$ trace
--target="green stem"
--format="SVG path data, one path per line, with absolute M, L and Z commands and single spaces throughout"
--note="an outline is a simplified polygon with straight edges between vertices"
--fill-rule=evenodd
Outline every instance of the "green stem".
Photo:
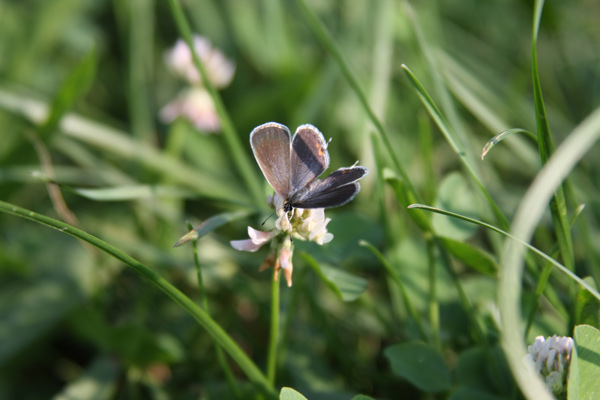
M 163 278 L 141 263 L 113 246 L 83 231 L 65 223 L 6 202 L 0 201 L 0 211 L 9 214 L 30 220 L 70 235 L 89 243 L 124 263 L 167 295 L 200 323 L 206 330 L 228 353 L 237 363 L 251 381 L 255 383 L 271 396 L 275 395 L 274 389 L 260 370 L 254 363 L 223 329 L 203 310 L 189 298 Z
M 319 19 L 306 4 L 304 0 L 296 0 L 296 1 L 313 31 L 321 43 L 335 60 L 349 84 L 357 96 L 359 101 L 373 124 L 377 132 L 383 141 L 393 163 L 398 172 L 404 180 L 410 192 L 415 193 L 414 189 L 396 154 L 392 149 L 394 148 L 382 124 L 371 107 L 365 94 L 359 84 L 357 79 L 351 71 L 340 50 Z M 419 198 L 415 194 L 414 198 Z
M 222 348 L 218 343 L 215 343 L 215 350 L 219 364 L 224 373 L 230 389 L 236 399 L 241 399 L 241 394 L 232 372 Z M 198 254 L 197 245 L 197 240 L 195 240 L 193 248 L 193 252 L 197 275 L 198 277 L 198 284 L 201 295 L 202 306 L 206 313 L 210 315 L 210 312 L 207 294 L 204 286 Z M 191 231 L 193 228 L 190 223 L 188 227 Z
M 440 337 L 439 314 L 439 305 L 437 301 L 436 269 L 435 250 L 435 241 L 430 237 L 426 238 L 429 269 L 429 287 L 430 291 L 429 306 L 429 313 L 431 328 L 433 345 L 440 351 L 442 349 Z
M 274 387 L 276 375 L 277 355 L 279 337 L 280 302 L 280 284 L 279 280 L 276 280 L 274 275 L 271 288 L 271 315 L 270 338 L 267 361 L 267 379 L 270 385 Z M 274 274 L 276 273 L 274 269 Z
M 179 32 L 188 45 L 193 55 L 193 61 L 202 78 L 202 83 L 212 98 L 217 113 L 221 122 L 223 135 L 231 153 L 233 161 L 252 195 L 257 206 L 263 205 L 265 202 L 263 191 L 259 180 L 254 172 L 257 167 L 253 167 L 240 141 L 232 121 L 219 94 L 214 87 L 211 82 L 206 71 L 205 67 L 195 51 L 190 27 L 178 0 L 169 0 L 169 5 Z

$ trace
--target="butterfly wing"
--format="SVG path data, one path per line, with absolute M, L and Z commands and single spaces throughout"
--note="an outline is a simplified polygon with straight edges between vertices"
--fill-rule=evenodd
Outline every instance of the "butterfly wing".
M 250 143 L 255 157 L 263 174 L 275 192 L 285 199 L 289 197 L 291 190 L 291 147 L 290 132 L 288 128 L 281 124 L 270 122 L 257 127 L 250 133 Z
M 303 189 L 293 194 L 289 201 L 293 207 L 304 208 L 327 208 L 341 206 L 352 200 L 360 190 L 360 184 L 356 181 L 363 177 L 368 173 L 368 169 L 360 166 L 345 168 L 340 168 L 324 179 L 315 179 Z
M 291 187 L 292 193 L 301 190 L 310 182 L 323 173 L 329 166 L 329 156 L 327 150 L 327 144 L 321 132 L 315 127 L 309 124 L 305 124 L 297 128 L 292 140 L 291 165 Z

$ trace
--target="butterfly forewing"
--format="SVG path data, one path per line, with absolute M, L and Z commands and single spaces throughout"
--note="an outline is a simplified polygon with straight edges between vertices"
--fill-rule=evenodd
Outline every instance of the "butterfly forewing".
M 265 177 L 275 192 L 279 194 L 283 199 L 287 199 L 291 191 L 291 166 L 290 162 L 291 150 L 290 132 L 286 126 L 276 123 L 266 123 L 255 128 L 250 135 L 250 142 L 255 157 Z
M 325 208 L 341 206 L 352 200 L 356 194 L 360 191 L 360 186 L 356 181 L 360 179 L 369 172 L 366 167 L 359 167 L 340 168 L 323 180 L 317 179 L 313 181 L 303 189 L 293 194 L 289 201 L 293 207 L 304 208 Z
M 326 148 L 327 144 L 323 136 L 319 130 L 310 124 L 299 126 L 292 139 L 291 166 L 291 189 L 292 193 L 302 189 L 317 177 L 322 174 L 324 170 L 328 168 L 329 164 L 329 156 Z

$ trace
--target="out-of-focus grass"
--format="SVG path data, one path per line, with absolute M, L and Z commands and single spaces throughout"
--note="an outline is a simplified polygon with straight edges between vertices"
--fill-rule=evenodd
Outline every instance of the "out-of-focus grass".
M 511 1 L 419 3 L 355 1 L 349 2 L 207 1 L 183 2 L 183 11 L 194 32 L 204 35 L 236 62 L 235 79 L 220 95 L 237 137 L 201 134 L 183 119 L 166 126 L 157 113 L 184 86 L 165 67 L 163 55 L 180 35 L 167 2 L 130 0 L 123 2 L 57 0 L 1 3 L 0 13 L 0 199 L 60 220 L 65 216 L 48 190 L 48 178 L 62 183 L 61 194 L 78 227 L 135 257 L 199 304 L 201 299 L 191 248 L 171 248 L 187 230 L 186 221 L 199 222 L 218 214 L 243 211 L 244 219 L 234 219 L 198 240 L 198 258 L 212 317 L 264 372 L 267 368 L 271 311 L 270 272 L 257 272 L 267 252 L 243 253 L 232 250 L 228 241 L 245 237 L 247 224 L 257 228 L 267 215 L 268 183 L 260 179 L 265 204 L 257 210 L 248 176 L 261 176 L 251 157 L 248 134 L 256 125 L 275 120 L 293 128 L 302 123 L 313 123 L 330 139 L 331 170 L 359 161 L 371 170 L 354 202 L 326 212 L 335 239 L 325 246 L 296 242 L 294 287 L 281 289 L 281 323 L 275 387 L 291 386 L 311 399 L 350 398 L 359 392 L 376 398 L 428 398 L 428 390 L 396 375 L 383 350 L 395 344 L 421 340 L 437 350 L 452 374 L 451 385 L 438 388 L 453 398 L 516 398 L 517 389 L 500 352 L 497 293 L 504 239 L 498 235 L 405 207 L 416 200 L 505 228 L 512 227 L 515 210 L 541 166 L 537 143 L 518 132 L 496 144 L 483 161 L 479 158 L 486 141 L 512 127 L 537 132 L 530 57 L 533 6 L 527 2 Z M 0 398 L 45 398 L 74 391 L 89 376 L 105 398 L 232 398 L 212 338 L 181 308 L 117 261 L 64 235 L 3 213 L 0 223 Z M 556 146 L 598 106 L 600 94 L 598 4 L 547 2 L 543 11 L 537 45 L 538 71 L 548 123 Z M 568 218 L 582 202 L 587 205 L 567 235 L 572 235 L 574 273 L 599 281 L 600 166 L 595 145 L 570 174 L 564 190 Z M 529 257 L 523 281 L 522 317 L 535 309 L 532 327 L 522 339 L 530 343 L 536 335 L 571 335 L 576 321 L 574 284 L 553 271 L 539 300 L 534 293 L 544 265 Z M 548 207 L 535 231 L 532 245 L 550 255 L 560 250 Z M 299 5 L 303 3 L 324 27 L 339 50 L 339 59 L 328 49 Z M 432 118 L 401 65 L 405 64 L 436 106 L 443 123 Z M 235 360 L 227 359 L 243 394 L 250 399 L 256 392 Z M 231 139 L 240 142 L 253 170 L 245 172 L 231 150 Z M 351 302 L 343 285 L 354 290 L 365 282 L 368 289 Z M 34 143 L 46 148 L 51 159 L 42 161 Z M 343 64 L 356 80 L 354 88 L 340 68 Z M 50 108 L 61 121 L 47 120 Z

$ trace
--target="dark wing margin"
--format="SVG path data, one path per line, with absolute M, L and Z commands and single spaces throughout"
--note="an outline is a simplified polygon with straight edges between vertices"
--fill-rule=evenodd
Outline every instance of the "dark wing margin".
M 329 155 L 327 149 L 327 144 L 322 134 L 317 128 L 310 124 L 306 124 L 298 127 L 292 139 L 291 168 L 292 173 L 291 178 L 291 186 L 292 192 L 300 190 L 306 185 L 324 172 L 329 167 Z
M 286 126 L 275 122 L 270 122 L 257 127 L 250 133 L 250 143 L 255 157 L 263 174 L 275 192 L 279 194 L 283 199 L 287 199 L 291 190 L 291 171 L 290 160 L 291 148 L 290 131 Z
M 290 204 L 294 207 L 301 208 L 327 208 L 341 206 L 351 201 L 360 190 L 360 184 L 356 181 L 362 178 L 368 173 L 368 169 L 357 165 L 356 167 L 340 168 L 323 180 L 318 179 L 313 181 L 306 189 L 294 194 L 290 200 Z

